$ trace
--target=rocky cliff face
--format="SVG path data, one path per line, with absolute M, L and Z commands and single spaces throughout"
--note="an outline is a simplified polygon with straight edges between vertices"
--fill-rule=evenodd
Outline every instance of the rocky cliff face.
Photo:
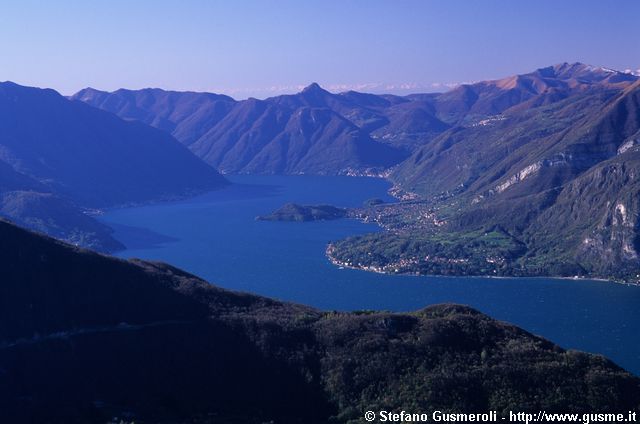
M 562 189 L 554 205 L 544 212 L 530 230 L 533 240 L 539 247 L 559 245 L 565 247 L 574 260 L 588 271 L 603 275 L 621 275 L 635 272 L 638 268 L 638 244 L 640 184 L 638 178 L 640 174 L 640 153 L 635 149 L 602 163 L 582 175 Z

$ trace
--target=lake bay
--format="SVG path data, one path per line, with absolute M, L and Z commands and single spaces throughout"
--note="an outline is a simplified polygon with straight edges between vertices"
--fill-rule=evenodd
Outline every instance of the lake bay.
M 426 277 L 385 275 L 334 267 L 324 254 L 328 242 L 349 236 L 380 230 L 377 226 L 348 219 L 320 222 L 273 222 L 255 221 L 255 216 L 267 214 L 288 202 L 354 207 L 373 197 L 393 201 L 386 192 L 390 185 L 386 180 L 370 178 L 301 176 L 264 176 L 242 175 L 228 177 L 235 185 L 188 200 L 112 210 L 104 214 L 100 219 L 116 230 L 115 237 L 129 247 L 117 256 L 164 261 L 197 275 L 221 287 L 249 292 L 330 310 L 351 310 L 370 309 L 400 311 L 416 310 L 431 304 L 451 302 L 469 305 L 495 318 L 513 323 L 565 347 L 603 354 L 630 371 L 640 375 L 640 287 L 595 281 L 536 278 L 508 278 Z

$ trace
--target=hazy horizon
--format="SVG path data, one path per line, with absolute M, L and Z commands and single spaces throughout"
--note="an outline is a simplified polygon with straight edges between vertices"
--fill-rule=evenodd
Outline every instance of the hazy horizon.
M 245 0 L 231 3 L 199 1 L 184 3 L 143 1 L 132 3 L 122 1 L 85 3 L 72 1 L 49 4 L 30 1 L 7 5 L 0 19 L 0 45 L 5 53 L 0 59 L 0 79 L 31 86 L 52 88 L 67 96 L 87 87 L 110 91 L 120 88 L 136 89 L 154 87 L 170 90 L 212 92 L 229 95 L 237 99 L 260 98 L 296 92 L 313 81 L 332 92 L 352 90 L 375 93 L 403 94 L 443 91 L 457 84 L 499 78 L 563 62 L 577 62 L 624 71 L 640 69 L 640 41 L 636 35 L 634 18 L 640 14 L 640 2 L 630 0 L 617 2 L 615 8 L 603 8 L 594 1 L 581 2 L 579 8 L 570 2 L 539 1 L 526 8 L 527 3 L 498 0 L 471 3 L 460 1 L 374 1 L 274 2 Z
M 18 81 L 7 80 L 1 82 L 11 82 L 22 85 L 45 89 L 54 89 L 62 95 L 69 97 L 84 89 L 94 89 L 100 91 L 110 92 L 120 89 L 135 91 L 135 90 L 156 89 L 168 91 L 209 93 L 225 95 L 237 100 L 245 100 L 249 98 L 265 99 L 282 95 L 299 93 L 311 84 L 317 84 L 314 80 L 308 83 L 291 86 L 279 86 L 253 90 L 249 89 L 227 90 L 179 90 L 162 87 L 143 86 L 139 87 L 119 87 L 113 90 L 103 90 L 94 86 L 87 86 L 73 92 L 67 93 L 57 90 L 53 87 L 23 84 Z M 383 95 L 385 94 L 406 96 L 411 94 L 438 93 L 445 92 L 465 84 L 471 84 L 486 80 L 475 80 L 452 83 L 433 83 L 429 85 L 410 85 L 400 86 L 380 84 L 365 84 L 357 85 L 335 84 L 326 85 L 318 84 L 323 89 L 332 93 L 340 93 L 350 91 Z M 607 68 L 605 65 L 597 68 L 607 69 L 620 72 L 632 73 L 634 75 L 640 75 L 640 69 L 634 70 L 628 68 L 624 70 Z M 494 80 L 508 77 L 516 73 L 492 78 L 488 80 Z M 242 93 L 263 93 L 254 95 L 242 95 Z M 540 66 L 530 71 L 536 70 L 547 66 Z M 558 65 L 559 63 L 547 65 L 549 66 Z M 587 66 L 592 64 L 583 63 Z

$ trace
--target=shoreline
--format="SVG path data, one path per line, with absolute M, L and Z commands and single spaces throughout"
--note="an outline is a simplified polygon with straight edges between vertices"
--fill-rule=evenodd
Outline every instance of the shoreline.
M 495 279 L 547 279 L 577 281 L 589 281 L 601 283 L 611 283 L 625 286 L 640 287 L 640 283 L 633 283 L 612 279 L 600 277 L 576 276 L 572 277 L 545 275 L 519 276 L 515 275 L 511 276 L 507 275 L 462 275 L 426 274 L 407 272 L 391 272 L 378 269 L 371 269 L 367 267 L 354 265 L 350 265 L 340 261 L 333 257 L 329 251 L 332 245 L 328 244 L 325 251 L 325 255 L 331 264 L 341 269 L 347 269 L 373 273 L 393 276 L 416 277 L 454 278 L 471 278 L 480 279 L 484 278 Z
M 155 199 L 151 199 L 143 201 L 131 202 L 119 204 L 112 206 L 97 208 L 84 208 L 83 210 L 86 215 L 93 217 L 101 216 L 108 212 L 123 209 L 148 206 L 182 201 L 195 198 L 205 194 L 221 190 L 229 187 L 234 184 L 227 180 L 227 183 L 218 187 L 210 189 L 196 190 L 191 191 L 181 194 L 163 196 Z

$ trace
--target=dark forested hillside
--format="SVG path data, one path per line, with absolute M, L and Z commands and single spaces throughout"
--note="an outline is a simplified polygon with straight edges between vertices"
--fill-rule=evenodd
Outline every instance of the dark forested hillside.
M 99 207 L 109 205 L 139 202 L 180 195 L 186 192 L 207 189 L 221 184 L 225 181 L 217 172 L 199 161 L 186 149 L 165 133 L 138 123 L 126 122 L 113 115 L 90 107 L 80 102 L 70 101 L 53 91 L 19 86 L 11 83 L 3 83 L 0 87 L 0 132 L 2 136 L 2 160 L 18 171 L 46 184 L 51 190 L 71 197 L 84 205 Z
M 87 208 L 98 208 L 172 198 L 220 187 L 227 183 L 216 171 L 198 159 L 187 149 L 166 133 L 136 122 L 126 122 L 114 115 L 65 98 L 54 91 L 20 86 L 6 81 L 0 84 L 0 213 L 31 228 L 46 232 L 69 241 L 104 250 L 111 250 L 118 244 L 110 236 L 110 230 L 95 221 L 84 213 Z
M 640 405 L 640 381 L 602 357 L 562 349 L 513 326 L 493 320 L 467 307 L 452 305 L 433 306 L 411 314 L 323 312 L 301 306 L 219 289 L 168 265 L 118 260 L 77 249 L 0 221 L 1 278 L 0 291 L 0 419 L 7 422 L 102 423 L 112 419 L 139 422 L 211 422 L 260 423 L 359 422 L 365 410 L 438 409 L 455 412 L 492 410 L 601 411 L 636 411 Z

